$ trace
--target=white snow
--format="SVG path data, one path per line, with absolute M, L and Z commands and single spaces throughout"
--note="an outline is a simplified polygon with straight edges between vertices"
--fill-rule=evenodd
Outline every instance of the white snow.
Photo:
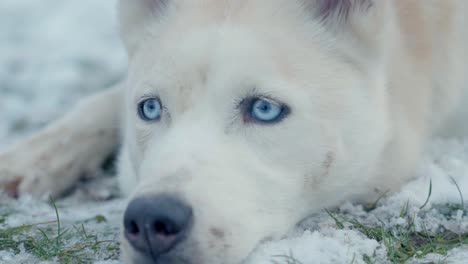
M 1 0 L 0 5 L 0 124 L 0 149 L 41 127 L 48 122 L 61 115 L 83 96 L 104 88 L 124 76 L 126 60 L 117 32 L 115 0 Z M 460 195 L 454 181 L 458 184 L 464 198 L 464 203 L 468 205 L 468 140 L 440 140 L 433 141 L 427 152 L 415 180 L 409 183 L 398 193 L 383 199 L 375 210 L 367 212 L 359 205 L 346 203 L 340 207 L 340 212 L 351 218 L 356 218 L 366 224 L 381 224 L 381 220 L 388 227 L 394 227 L 405 222 L 400 216 L 401 209 L 409 201 L 409 211 L 415 215 L 415 223 L 419 229 L 426 228 L 431 231 L 438 231 L 442 228 L 459 233 L 468 233 L 468 218 L 465 211 L 444 212 L 447 203 L 461 204 Z M 302 224 L 311 231 L 294 230 L 284 240 L 268 242 L 258 248 L 249 259 L 248 263 L 286 263 L 285 256 L 293 256 L 302 263 L 364 263 L 363 256 L 370 256 L 378 263 L 387 263 L 386 250 L 381 243 L 367 238 L 357 231 L 335 228 L 334 223 L 326 213 L 320 212 Z M 126 202 L 121 199 L 98 201 L 85 194 L 99 188 L 115 193 L 115 179 L 107 177 L 91 184 L 86 184 L 70 197 L 58 201 L 60 215 L 64 225 L 84 222 L 88 231 L 99 235 L 101 239 L 118 239 L 122 212 Z M 55 210 L 47 203 L 24 197 L 17 202 L 0 194 L 0 214 L 13 211 L 0 228 L 55 220 Z M 468 244 L 453 250 L 446 256 L 431 254 L 422 259 L 412 259 L 410 263 L 442 262 L 459 264 L 468 262 Z M 0 254 L 0 263 L 55 263 L 42 262 L 25 252 L 18 254 L 3 250 Z M 104 260 L 110 256 L 105 252 L 94 257 L 97 264 L 119 264 L 118 259 Z M 430 179 L 433 187 L 430 201 L 423 210 L 418 209 L 427 199 Z M 108 220 L 105 224 L 90 220 L 97 215 L 104 215 Z

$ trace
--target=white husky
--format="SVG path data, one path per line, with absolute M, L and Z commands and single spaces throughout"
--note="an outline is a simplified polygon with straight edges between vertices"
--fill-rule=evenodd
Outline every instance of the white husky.
M 278 238 L 311 213 L 324 207 L 335 206 L 345 200 L 362 201 L 371 200 L 389 190 L 395 190 L 410 177 L 429 136 L 446 131 L 464 133 L 462 120 L 468 116 L 461 108 L 467 93 L 468 57 L 468 0 L 396 0 L 390 1 L 346 0 L 120 0 L 122 34 L 130 59 L 128 78 L 123 85 L 84 101 L 71 113 L 41 132 L 0 155 L 0 177 L 9 192 L 59 195 L 87 170 L 93 170 L 119 142 L 119 125 L 123 141 L 119 172 L 122 189 L 131 199 L 123 220 L 122 250 L 126 263 L 240 263 L 262 240 Z

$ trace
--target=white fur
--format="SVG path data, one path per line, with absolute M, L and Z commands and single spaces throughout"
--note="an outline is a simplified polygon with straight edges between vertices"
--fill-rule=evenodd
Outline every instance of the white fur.
M 122 33 L 130 56 L 129 72 L 125 85 L 122 128 L 124 134 L 119 176 L 123 192 L 131 197 L 168 192 L 178 195 L 190 203 L 194 210 L 195 223 L 188 240 L 180 246 L 180 255 L 190 255 L 193 263 L 240 263 L 262 240 L 279 238 L 306 216 L 321 208 L 335 206 L 344 200 L 369 201 L 389 190 L 396 190 L 410 177 L 428 137 L 434 133 L 447 134 L 445 129 L 467 114 L 461 107 L 466 85 L 468 35 L 465 18 L 468 13 L 465 1 L 375 1 L 370 9 L 353 9 L 347 18 L 331 17 L 325 21 L 315 16 L 313 0 L 187 1 L 121 0 Z M 0 156 L 0 169 L 37 168 L 41 152 L 52 156 L 40 179 L 25 176 L 19 191 L 38 193 L 49 191 L 59 193 L 72 184 L 84 165 L 67 174 L 64 164 L 83 158 L 101 160 L 105 151 L 85 152 L 81 148 L 109 150 L 116 145 L 115 140 L 105 140 L 88 132 L 102 130 L 113 138 L 116 131 L 109 121 L 117 118 L 114 106 L 102 107 L 108 95 L 100 95 L 56 125 L 40 133 L 33 141 L 42 143 L 27 159 L 16 159 L 30 141 Z M 291 115 L 276 125 L 244 123 L 236 103 L 256 93 L 277 98 L 291 107 Z M 147 94 L 159 96 L 166 109 L 160 122 L 150 123 L 139 120 L 136 110 L 138 99 Z M 76 137 L 65 151 L 57 147 L 56 134 L 68 134 L 72 128 Z M 135 262 L 136 253 L 124 239 L 122 246 L 126 263 Z M 68 175 L 60 187 L 51 183 L 58 175 Z M 88 117 L 90 123 L 78 125 L 70 120 Z M 103 115 L 94 115 L 96 109 L 102 109 Z

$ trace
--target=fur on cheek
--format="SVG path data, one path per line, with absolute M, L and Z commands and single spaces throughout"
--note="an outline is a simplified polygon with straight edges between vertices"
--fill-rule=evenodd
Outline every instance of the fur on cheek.
M 324 160 L 322 163 L 321 169 L 323 172 L 318 175 L 316 174 L 311 173 L 307 173 L 305 176 L 305 182 L 304 186 L 307 188 L 317 189 L 320 185 L 324 179 L 330 175 L 330 172 L 336 160 L 336 155 L 333 151 L 329 151 L 326 155 Z

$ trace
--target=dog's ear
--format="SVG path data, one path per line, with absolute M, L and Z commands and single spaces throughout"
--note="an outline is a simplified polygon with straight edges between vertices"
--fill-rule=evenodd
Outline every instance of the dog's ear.
M 305 9 L 309 16 L 312 16 L 312 19 L 321 23 L 327 28 L 341 33 L 355 31 L 365 32 L 362 31 L 371 31 L 376 30 L 383 25 L 388 7 L 390 1 L 384 0 L 300 0 L 304 2 Z
M 353 46 L 359 51 L 363 52 L 370 55 L 373 53 L 377 54 L 382 52 L 385 48 L 386 36 L 390 29 L 392 21 L 389 16 L 391 10 L 389 0 L 301 0 L 309 17 L 323 25 L 325 29 L 333 35 L 337 45 L 343 45 L 349 48 Z
M 163 15 L 169 4 L 169 0 L 119 0 L 120 27 L 123 40 L 130 54 L 135 50 L 139 43 L 144 38 L 144 34 L 151 30 L 151 24 L 156 22 Z
M 320 19 L 325 22 L 337 22 L 342 23 L 347 21 L 355 15 L 363 15 L 367 12 L 372 8 L 374 4 L 374 0 L 305 0 L 314 13 L 314 15 Z

